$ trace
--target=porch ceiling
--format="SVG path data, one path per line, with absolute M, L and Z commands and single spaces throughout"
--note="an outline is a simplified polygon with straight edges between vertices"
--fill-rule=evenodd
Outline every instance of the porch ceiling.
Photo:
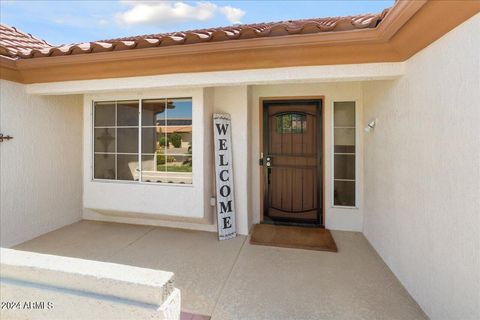
M 27 93 L 41 95 L 79 94 L 121 90 L 140 90 L 170 88 L 204 87 L 238 85 L 271 84 L 285 83 L 318 82 L 358 81 L 371 80 L 386 80 L 398 78 L 405 74 L 405 62 L 354 64 L 322 66 L 296 67 L 249 70 L 225 71 L 190 73 L 109 79 L 85 80 L 29 84 L 25 85 Z
M 175 272 L 176 284 L 182 291 L 182 310 L 198 314 L 212 315 L 212 319 L 407 319 L 426 319 L 424 314 L 368 243 L 361 233 L 343 232 L 332 232 L 340 251 L 336 253 L 256 246 L 250 245 L 244 236 L 219 243 L 214 233 L 88 221 L 81 221 L 19 245 L 15 249 L 119 263 L 171 271 Z

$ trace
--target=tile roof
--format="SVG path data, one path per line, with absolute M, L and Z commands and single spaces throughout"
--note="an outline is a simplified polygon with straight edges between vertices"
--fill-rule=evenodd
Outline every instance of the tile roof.
M 4 55 L 12 57 L 15 57 L 21 53 L 25 52 L 54 47 L 45 41 L 35 37 L 32 35 L 21 31 L 14 27 L 11 27 L 6 25 L 0 24 L 0 55 Z
M 154 47 L 163 47 L 175 45 L 185 45 L 206 42 L 215 42 L 256 38 L 283 36 L 328 32 L 346 31 L 370 28 L 375 28 L 390 10 L 386 9 L 380 13 L 355 15 L 353 16 L 320 18 L 251 24 L 237 25 L 217 28 L 203 29 L 169 33 L 144 35 L 57 46 L 53 46 L 44 41 L 22 32 L 12 27 L 1 25 L 0 30 L 0 55 L 7 56 L 11 58 L 29 58 L 71 55 L 87 53 L 105 52 Z

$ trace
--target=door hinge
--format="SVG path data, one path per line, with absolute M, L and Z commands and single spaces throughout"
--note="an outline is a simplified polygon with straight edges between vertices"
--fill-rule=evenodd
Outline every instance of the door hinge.
M 4 140 L 8 140 L 7 141 L 12 139 L 14 138 L 8 135 L 4 136 L 1 132 L 0 134 L 0 142 L 3 142 Z

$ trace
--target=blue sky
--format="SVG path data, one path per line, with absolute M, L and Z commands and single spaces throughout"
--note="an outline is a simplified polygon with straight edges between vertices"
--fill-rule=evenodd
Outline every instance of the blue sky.
M 393 5 L 394 1 L 363 1 L 359 0 L 341 1 L 204 1 L 137 1 L 131 0 L 105 1 L 50 1 L 0 0 L 0 19 L 1 23 L 17 27 L 21 30 L 30 33 L 55 45 L 98 40 L 135 35 L 188 30 L 199 28 L 217 27 L 239 23 L 249 23 L 345 15 L 380 12 L 385 8 Z

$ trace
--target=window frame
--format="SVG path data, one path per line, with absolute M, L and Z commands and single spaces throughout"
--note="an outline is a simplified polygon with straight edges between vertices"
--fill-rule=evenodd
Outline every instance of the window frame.
M 359 122 L 358 101 L 355 99 L 349 99 L 345 100 L 333 100 L 331 104 L 331 170 L 331 207 L 341 209 L 359 209 Z M 355 118 L 354 136 L 355 142 L 355 152 L 354 156 L 355 162 L 355 175 L 354 179 L 355 193 L 355 202 L 353 206 L 336 205 L 334 196 L 335 188 L 335 121 L 335 103 L 341 103 L 344 102 L 354 102 Z
M 91 126 L 90 124 L 91 137 L 90 142 L 91 146 L 90 182 L 126 184 L 141 185 L 170 186 L 177 187 L 194 187 L 193 170 L 194 172 L 194 164 L 192 160 L 192 183 L 177 183 L 142 181 L 142 104 L 143 100 L 159 99 L 163 99 L 167 100 L 172 99 L 191 99 L 192 117 L 192 133 L 195 129 L 194 122 L 194 114 L 193 110 L 194 106 L 194 97 L 190 95 L 187 96 L 177 95 L 172 96 L 166 95 L 151 97 L 150 95 L 147 97 L 141 97 L 137 96 L 133 97 L 125 97 L 121 95 L 117 97 L 98 99 L 91 98 L 90 114 Z M 114 102 L 116 107 L 115 110 L 115 128 L 117 128 L 116 122 L 117 120 L 117 103 L 123 101 L 134 101 L 138 101 L 138 132 L 138 151 L 137 149 L 139 181 L 131 180 L 103 179 L 95 178 L 95 103 L 99 103 Z M 115 161 L 115 170 L 117 170 L 117 161 Z M 192 151 L 193 149 L 193 139 L 192 141 Z M 192 153 L 192 159 L 194 158 Z

